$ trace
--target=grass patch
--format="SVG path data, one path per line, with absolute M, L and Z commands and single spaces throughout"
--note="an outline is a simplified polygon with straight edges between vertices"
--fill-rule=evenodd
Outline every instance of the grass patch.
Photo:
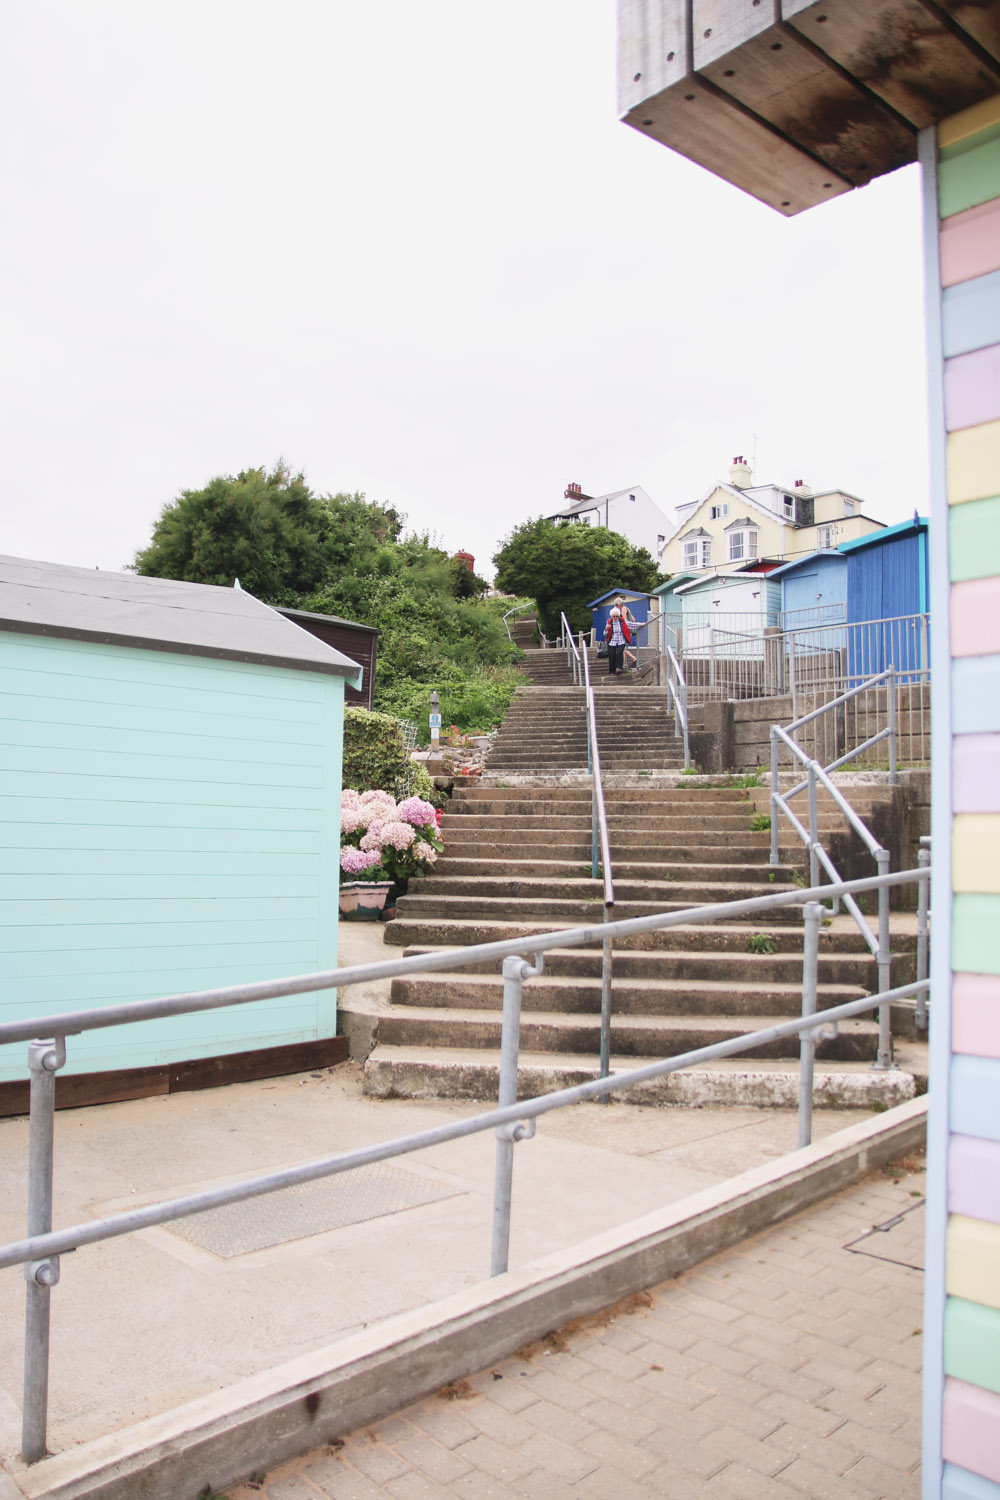
M 749 952 L 762 955 L 769 955 L 777 952 L 777 942 L 768 934 L 758 933 L 753 935 L 748 939 L 747 948 Z
M 771 819 L 770 815 L 763 813 L 757 813 L 749 820 L 749 829 L 753 832 L 769 832 L 771 828 Z

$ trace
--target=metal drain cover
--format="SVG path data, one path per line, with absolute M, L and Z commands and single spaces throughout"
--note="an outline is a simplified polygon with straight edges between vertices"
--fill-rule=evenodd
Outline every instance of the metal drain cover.
M 846 1250 L 899 1264 L 920 1271 L 924 1269 L 925 1200 L 921 1199 L 892 1218 L 871 1228 L 858 1238 L 844 1246 Z
M 324 1179 L 283 1189 L 267 1195 L 196 1214 L 164 1226 L 169 1231 L 218 1256 L 233 1257 L 450 1198 L 466 1191 L 383 1163 L 377 1163 Z

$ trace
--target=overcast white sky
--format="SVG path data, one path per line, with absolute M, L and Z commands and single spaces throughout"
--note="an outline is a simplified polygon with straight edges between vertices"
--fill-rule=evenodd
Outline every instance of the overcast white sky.
M 145 544 L 162 505 L 215 475 L 285 459 L 319 491 L 356 490 L 396 506 L 449 550 L 470 549 L 483 573 L 500 539 L 522 520 L 558 509 L 570 479 L 592 495 L 640 483 L 666 512 L 725 477 L 733 454 L 757 452 L 756 481 L 846 487 L 889 523 L 928 505 L 919 197 L 915 167 L 789 221 L 616 121 L 614 0 L 352 0 L 5 0 L 0 49 L 3 296 L 0 329 L 0 552 L 119 569 Z

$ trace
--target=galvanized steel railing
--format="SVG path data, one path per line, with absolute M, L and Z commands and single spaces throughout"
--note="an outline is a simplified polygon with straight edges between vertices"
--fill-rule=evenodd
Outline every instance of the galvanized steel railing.
M 818 785 L 823 787 L 875 860 L 880 877 L 889 874 L 889 855 L 828 775 L 885 738 L 889 741 L 890 782 L 898 782 L 895 760 L 894 668 L 890 668 L 830 702 L 784 727 L 771 725 L 770 864 L 779 867 L 779 814 L 783 814 L 809 851 L 810 886 L 819 886 L 821 867 L 832 882 L 842 878 L 820 840 L 818 820 Z M 861 694 L 871 691 L 887 681 L 888 726 L 824 768 L 793 739 L 794 732 Z M 844 903 L 879 965 L 879 990 L 890 989 L 891 954 L 889 932 L 889 895 L 887 885 L 878 886 L 878 932 L 876 936 L 853 896 L 845 897 Z M 805 769 L 807 778 L 782 795 L 779 790 L 780 751 L 782 744 Z M 877 1066 L 884 1069 L 892 1066 L 891 1014 L 887 1004 L 879 1012 L 880 1039 Z M 790 808 L 790 800 L 804 790 L 808 793 L 808 830 Z
M 336 970 L 0 1024 L 0 1044 L 27 1041 L 30 1077 L 29 1204 L 26 1239 L 0 1247 L 0 1270 L 22 1264 L 27 1285 L 22 1455 L 31 1464 L 46 1454 L 49 1333 L 52 1289 L 59 1283 L 61 1255 L 91 1244 L 419 1150 L 490 1129 L 497 1135 L 491 1262 L 491 1275 L 507 1270 L 515 1142 L 533 1136 L 537 1117 L 566 1105 L 602 1097 L 716 1058 L 732 1056 L 796 1034 L 801 1037 L 800 1146 L 810 1142 L 812 1057 L 817 1040 L 844 1019 L 928 992 L 928 978 L 825 1010 L 817 1017 L 818 928 L 827 911 L 817 897 L 846 897 L 860 891 L 930 880 L 926 865 L 919 870 L 644 917 Z M 55 1075 L 66 1064 L 66 1039 L 82 1032 L 390 978 L 397 975 L 449 969 L 494 960 L 502 963 L 504 998 L 498 1107 L 473 1117 L 261 1176 L 57 1230 L 52 1229 Z M 529 1100 L 516 1102 L 522 983 L 542 972 L 545 950 L 596 943 L 680 925 L 730 919 L 800 904 L 806 906 L 802 1015 L 796 1019 Z

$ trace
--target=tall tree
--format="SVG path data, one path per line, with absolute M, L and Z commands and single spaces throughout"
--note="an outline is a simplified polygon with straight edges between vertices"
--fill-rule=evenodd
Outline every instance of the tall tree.
M 133 567 L 141 574 L 231 587 L 236 577 L 249 592 L 273 605 L 293 606 L 304 596 L 343 574 L 374 570 L 380 550 L 397 540 L 403 522 L 394 509 L 366 501 L 363 495 L 314 496 L 301 473 L 295 475 L 280 461 L 269 474 L 263 467 L 213 479 L 201 490 L 185 490 L 161 512 L 149 544 L 137 553 Z
M 616 586 L 648 592 L 663 580 L 650 553 L 612 530 L 572 521 L 554 521 L 541 518 L 516 527 L 502 543 L 492 559 L 497 567 L 496 587 L 503 591 L 535 598 L 543 631 L 552 636 L 558 633 L 560 613 L 564 612 L 573 630 L 588 629 L 592 623 L 588 603 Z

